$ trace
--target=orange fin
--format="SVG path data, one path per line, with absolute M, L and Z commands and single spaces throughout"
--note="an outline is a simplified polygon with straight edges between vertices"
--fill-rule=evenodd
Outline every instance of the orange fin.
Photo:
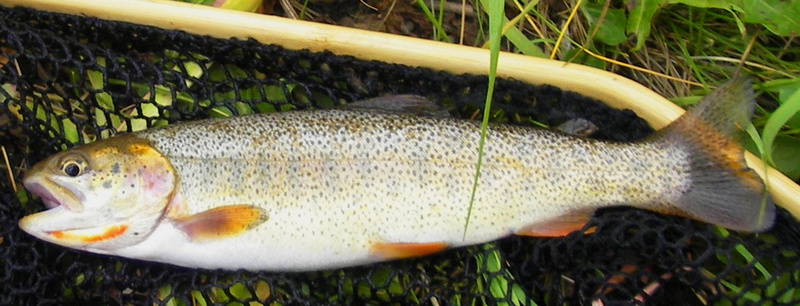
M 556 219 L 529 225 L 524 227 L 515 233 L 516 235 L 536 237 L 561 237 L 578 230 L 582 229 L 584 225 L 588 222 L 592 215 L 593 211 L 582 211 L 579 212 L 559 217 Z
M 373 246 L 371 249 L 372 254 L 387 260 L 390 259 L 399 259 L 404 258 L 419 257 L 439 252 L 447 248 L 448 244 L 441 242 L 435 242 L 431 243 L 379 243 Z
M 204 241 L 229 237 L 240 234 L 264 222 L 268 219 L 268 215 L 263 209 L 249 205 L 231 205 L 212 209 L 196 214 L 183 217 L 179 217 L 172 220 L 176 227 L 187 234 L 192 241 Z

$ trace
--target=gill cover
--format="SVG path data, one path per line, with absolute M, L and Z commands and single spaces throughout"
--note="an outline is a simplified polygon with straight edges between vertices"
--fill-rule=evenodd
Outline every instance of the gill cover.
M 133 135 L 125 135 L 78 147 L 55 155 L 37 164 L 26 174 L 24 185 L 32 193 L 40 197 L 49 209 L 23 218 L 19 223 L 20 228 L 37 238 L 60 245 L 102 253 L 109 253 L 115 249 L 140 243 L 157 226 L 172 198 L 177 182 L 175 171 L 169 161 L 149 143 Z

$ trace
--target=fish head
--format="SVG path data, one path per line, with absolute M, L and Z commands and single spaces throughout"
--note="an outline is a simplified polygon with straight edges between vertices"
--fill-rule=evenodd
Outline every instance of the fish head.
M 174 169 L 167 158 L 146 141 L 130 134 L 71 149 L 52 156 L 37 164 L 27 172 L 23 181 L 26 189 L 41 198 L 48 210 L 27 216 L 19 221 L 20 228 L 39 239 L 67 247 L 110 255 L 116 249 L 130 246 L 142 241 L 157 227 L 168 207 L 176 188 L 177 178 Z

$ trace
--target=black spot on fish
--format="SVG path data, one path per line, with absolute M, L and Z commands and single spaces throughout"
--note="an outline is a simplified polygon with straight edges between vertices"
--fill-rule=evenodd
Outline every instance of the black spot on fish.
M 106 181 L 103 183 L 103 187 L 107 189 L 111 188 L 111 183 L 110 181 Z
M 111 172 L 115 174 L 119 173 L 120 171 L 120 164 L 118 162 L 113 165 L 112 164 Z

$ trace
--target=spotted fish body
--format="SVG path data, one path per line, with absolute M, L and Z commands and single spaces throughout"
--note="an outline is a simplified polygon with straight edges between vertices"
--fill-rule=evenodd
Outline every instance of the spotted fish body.
M 597 208 L 624 204 L 665 213 L 684 215 L 739 230 L 758 231 L 771 226 L 775 206 L 763 195 L 761 180 L 742 164 L 741 151 L 724 137 L 739 118 L 721 118 L 716 108 L 700 109 L 648 140 L 632 144 L 601 142 L 518 126 L 490 125 L 478 187 L 469 213 L 480 133 L 479 122 L 377 111 L 329 110 L 283 113 L 197 121 L 125 135 L 63 152 L 35 166 L 26 177 L 26 187 L 43 198 L 51 210 L 23 218 L 20 227 L 43 240 L 87 251 L 199 268 L 298 271 L 343 267 L 390 259 L 425 255 L 442 249 L 491 241 L 507 235 L 559 236 L 580 228 Z M 750 84 L 739 80 L 723 96 L 747 111 L 752 98 L 744 91 Z M 720 94 L 712 95 L 706 100 L 718 100 Z M 723 148 L 710 153 L 709 146 Z

